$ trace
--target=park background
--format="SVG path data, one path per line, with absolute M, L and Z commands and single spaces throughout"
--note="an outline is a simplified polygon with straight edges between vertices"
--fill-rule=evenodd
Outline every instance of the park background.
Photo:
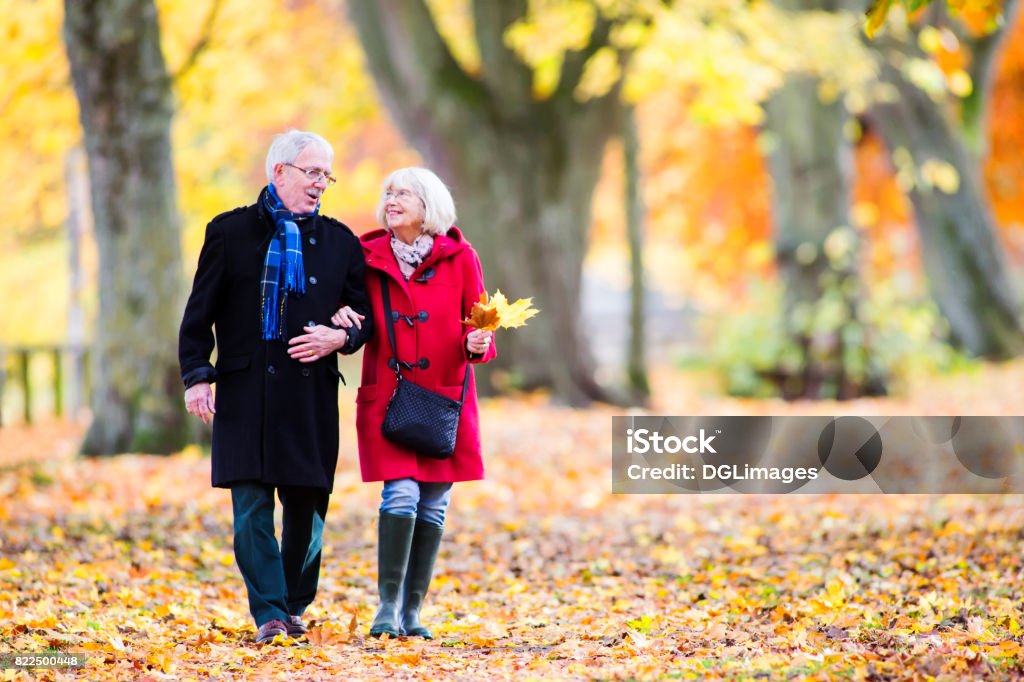
M 257 679 L 283 677 L 450 678 L 875 677 L 1020 677 L 1022 516 L 1018 496 L 612 496 L 609 490 L 612 414 L 1015 414 L 1024 377 L 1019 298 L 1024 247 L 1024 161 L 1019 153 L 1024 107 L 1024 26 L 1015 2 L 885 3 L 865 22 L 866 3 L 850 1 L 537 2 L 265 0 L 1 1 L 0 174 L 7 199 L 0 262 L 3 389 L 0 395 L 0 643 L 8 651 L 87 651 L 89 669 L 43 676 Z M 450 183 L 466 234 L 482 255 L 489 289 L 532 298 L 543 312 L 524 329 L 499 333 L 500 361 L 481 374 L 488 481 L 457 486 L 428 616 L 438 625 L 436 642 L 372 641 L 365 636 L 374 591 L 376 487 L 359 483 L 351 427 L 358 360 L 343 362 L 341 465 L 328 521 L 322 588 L 309 643 L 256 648 L 231 552 L 228 496 L 209 487 L 208 433 L 185 418 L 175 360 L 176 328 L 207 220 L 252 200 L 265 181 L 262 162 L 271 135 L 289 127 L 317 130 L 334 143 L 336 184 L 324 195 L 323 210 L 361 232 L 371 229 L 381 179 L 394 167 L 425 162 Z M 909 24 L 901 5 L 925 5 Z

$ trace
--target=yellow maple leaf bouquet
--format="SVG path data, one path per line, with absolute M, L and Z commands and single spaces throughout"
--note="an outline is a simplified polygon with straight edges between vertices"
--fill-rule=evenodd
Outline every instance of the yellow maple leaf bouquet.
M 499 328 L 511 328 L 524 326 L 529 319 L 538 314 L 539 310 L 532 307 L 532 298 L 519 299 L 512 303 L 497 289 L 493 296 L 489 297 L 486 291 L 481 293 L 479 301 L 474 304 L 469 317 L 462 321 L 462 324 L 480 330 L 493 331 Z

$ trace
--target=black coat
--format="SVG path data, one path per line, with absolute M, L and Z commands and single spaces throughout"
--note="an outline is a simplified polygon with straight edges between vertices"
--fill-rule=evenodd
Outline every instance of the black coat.
M 333 355 L 312 363 L 301 363 L 287 356 L 287 340 L 303 333 L 303 326 L 315 323 L 331 326 L 330 317 L 342 303 L 367 316 L 361 331 L 352 332 L 341 353 L 353 353 L 373 333 L 365 284 L 365 261 L 360 242 L 346 225 L 322 215 L 299 223 L 306 279 L 305 294 L 288 300 L 284 341 L 263 341 L 260 331 L 260 284 L 266 251 L 276 227 L 260 202 L 221 215 L 209 223 L 179 334 L 179 362 L 186 387 L 201 381 L 216 382 L 212 451 L 212 484 L 220 488 L 241 481 L 332 489 L 339 448 L 338 381 L 342 378 Z M 214 328 L 216 332 L 217 367 L 209 362 L 215 343 Z

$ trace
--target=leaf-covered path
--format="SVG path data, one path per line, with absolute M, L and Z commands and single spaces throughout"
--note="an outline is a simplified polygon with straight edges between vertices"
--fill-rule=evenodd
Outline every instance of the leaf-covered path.
M 588 679 L 904 679 L 1021 678 L 1024 516 L 1019 496 L 612 496 L 609 491 L 611 407 L 575 412 L 536 399 L 487 401 L 483 411 L 489 480 L 456 486 L 436 582 L 425 615 L 438 639 L 377 641 L 366 636 L 375 594 L 375 521 L 378 486 L 359 483 L 351 432 L 344 435 L 342 464 L 329 514 L 320 595 L 308 614 L 314 625 L 308 640 L 256 646 L 231 548 L 229 495 L 209 487 L 209 461 L 194 450 L 169 458 L 126 456 L 102 461 L 69 458 L 77 431 L 63 426 L 0 433 L 0 651 L 40 652 L 50 648 L 89 653 L 92 661 L 84 671 L 0 671 L 4 679 Z M 975 414 L 1012 414 L 1024 382 L 1024 365 L 1008 365 L 922 388 L 905 401 L 866 401 L 838 406 L 727 401 L 704 396 L 697 385 L 673 381 L 659 388 L 654 411 L 667 414 L 807 413 L 942 414 L 968 403 Z

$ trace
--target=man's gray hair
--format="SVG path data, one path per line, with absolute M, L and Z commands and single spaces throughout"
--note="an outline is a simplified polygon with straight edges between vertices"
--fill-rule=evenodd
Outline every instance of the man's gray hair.
M 326 139 L 315 133 L 293 129 L 283 133 L 276 135 L 268 151 L 265 164 L 268 182 L 273 180 L 274 168 L 278 163 L 292 163 L 302 151 L 311 144 L 318 145 L 333 161 L 334 155 L 333 148 Z
M 407 167 L 393 171 L 384 181 L 376 212 L 376 217 L 379 224 L 387 228 L 385 212 L 386 193 L 390 190 L 409 190 L 420 200 L 424 207 L 424 215 L 423 232 L 433 235 L 445 235 L 449 228 L 454 225 L 456 218 L 454 202 L 450 191 L 437 175 L 428 169 L 420 167 Z

